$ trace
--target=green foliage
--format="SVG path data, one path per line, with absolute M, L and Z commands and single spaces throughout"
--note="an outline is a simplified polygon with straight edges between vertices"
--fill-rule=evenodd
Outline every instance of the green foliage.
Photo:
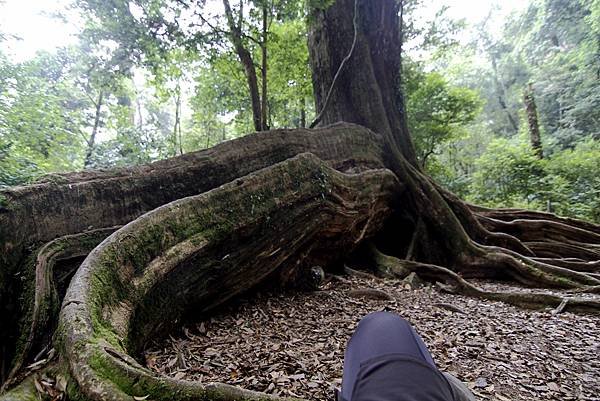
M 413 69 L 412 74 L 407 69 L 407 94 L 408 124 L 416 147 L 418 159 L 424 167 L 430 157 L 438 152 L 440 145 L 451 140 L 456 140 L 465 133 L 465 126 L 474 120 L 480 108 L 481 103 L 476 93 L 468 88 L 454 86 L 450 85 L 442 75 L 434 72 L 428 74 Z
M 202 66 L 195 71 L 195 93 L 190 102 L 193 112 L 187 143 L 187 149 L 198 149 L 213 145 L 223 140 L 239 136 L 253 131 L 251 106 L 244 71 L 235 54 L 215 51 L 201 61 Z M 267 80 L 269 88 L 268 105 L 270 125 L 274 127 L 297 127 L 302 125 L 303 111 L 306 121 L 313 114 L 312 85 L 308 56 L 306 25 L 302 19 L 293 19 L 282 22 L 275 21 L 270 25 L 268 47 L 268 73 Z M 258 59 L 260 48 L 255 48 L 255 55 Z
M 41 175 L 53 172 L 62 172 L 82 169 L 87 151 L 91 153 L 88 167 L 107 167 L 145 162 L 168 156 L 165 134 L 157 117 L 160 113 L 157 101 L 154 96 L 138 97 L 129 77 L 119 72 L 119 66 L 111 65 L 103 55 L 95 56 L 85 44 L 81 47 L 61 49 L 55 54 L 41 53 L 31 60 L 15 64 L 0 55 L 0 185 L 16 185 L 31 182 Z M 98 116 L 97 136 L 93 142 L 91 135 L 96 124 Z M 136 108 L 133 99 L 138 107 L 140 117 L 135 121 Z M 146 114 L 145 122 L 141 121 L 141 114 Z M 96 104 L 102 99 L 99 109 Z
M 569 149 L 556 153 L 547 164 L 546 170 L 553 185 L 552 193 L 555 197 L 554 202 L 556 212 L 563 215 L 586 219 L 600 223 L 600 140 L 595 140 L 590 138 L 577 144 L 574 149 Z
M 104 128 L 109 132 L 114 133 L 114 137 L 102 141 L 94 147 L 89 168 L 109 168 L 115 166 L 124 166 L 145 163 L 175 155 L 175 144 L 173 142 L 173 124 L 172 117 L 165 109 L 161 96 L 152 96 L 136 89 L 130 84 L 122 87 L 117 98 L 121 100 L 108 105 L 108 114 Z M 135 104 L 130 100 L 135 98 Z
M 240 64 L 231 53 L 225 53 L 213 58 L 209 65 L 197 69 L 195 93 L 190 102 L 193 112 L 191 123 L 191 130 L 187 139 L 187 149 L 202 149 L 213 145 L 223 140 L 253 131 L 251 106 L 246 87 L 244 73 Z
M 533 155 L 527 141 L 523 137 L 511 140 L 503 138 L 497 138 L 492 141 L 485 152 L 475 163 L 476 171 L 473 175 L 471 187 L 472 200 L 478 203 L 491 206 L 500 204 L 505 207 L 521 206 L 540 207 L 546 202 L 541 193 L 545 192 L 545 177 L 544 162 Z
M 33 60 L 14 64 L 0 54 L 0 185 L 14 185 L 31 181 L 43 174 L 89 168 L 99 168 L 142 163 L 213 145 L 221 141 L 253 131 L 252 114 L 244 71 L 232 47 L 223 15 L 212 15 L 204 9 L 205 1 L 143 0 L 106 2 L 94 0 L 77 0 L 75 4 L 82 14 L 85 24 L 78 45 L 52 54 L 41 54 Z M 261 59 L 260 45 L 263 6 L 268 9 L 268 95 L 269 125 L 276 127 L 301 126 L 313 112 L 312 89 L 309 70 L 305 20 L 306 4 L 298 0 L 245 0 L 233 3 L 233 12 L 240 18 L 244 44 L 257 62 Z M 330 0 L 315 2 L 315 6 L 327 6 Z
M 80 97 L 80 93 L 69 78 L 68 73 L 72 60 L 64 53 L 55 56 L 41 52 L 35 59 L 17 64 L 10 64 L 7 60 L 3 60 L 4 68 L 0 69 L 4 84 L 0 89 L 0 185 L 13 185 L 28 182 L 47 171 L 66 171 L 80 168 L 83 140 L 81 126 L 81 115 L 83 104 Z
M 591 171 L 599 171 L 598 139 L 600 134 L 600 0 L 531 0 L 523 12 L 511 15 L 507 18 L 501 35 L 494 35 L 491 27 L 494 12 L 477 28 L 478 36 L 470 46 L 464 48 L 435 46 L 421 63 L 438 75 L 437 83 L 432 79 L 427 84 L 424 73 L 415 74 L 414 62 L 404 61 L 409 121 L 420 159 L 427 159 L 426 170 L 441 184 L 471 201 L 493 207 L 524 207 L 555 211 L 559 214 L 598 221 L 598 180 Z M 455 133 L 440 128 L 436 119 L 434 101 L 446 80 L 448 86 L 467 87 L 476 91 L 482 100 L 481 112 Z M 527 123 L 524 117 L 523 93 L 529 82 L 533 83 L 546 159 L 538 160 L 531 152 L 526 135 Z
M 270 111 L 274 127 L 300 127 L 302 115 L 313 114 L 313 100 L 312 83 L 308 53 L 306 25 L 301 19 L 280 23 L 274 23 L 271 27 L 272 38 L 269 46 L 270 58 L 268 77 L 271 95 L 269 101 Z
M 595 1 L 547 0 L 532 0 L 525 12 L 508 19 L 503 36 L 487 44 L 487 53 L 496 65 L 495 77 L 499 84 L 495 95 L 503 96 L 509 110 L 515 115 L 520 108 L 523 89 L 528 82 L 533 82 L 542 126 L 552 143 L 561 148 L 573 147 L 580 139 L 600 133 L 600 66 L 599 61 L 600 37 L 594 30 L 597 23 L 593 18 Z M 498 109 L 502 106 L 496 101 L 490 104 Z
M 492 141 L 484 154 L 475 161 L 475 169 L 469 189 L 469 200 L 481 204 L 494 207 L 525 207 L 553 211 L 560 215 L 600 222 L 600 148 L 600 141 L 591 139 L 581 142 L 573 149 L 562 150 L 543 160 L 538 159 L 533 155 L 526 139 L 522 136 L 514 139 L 497 138 Z

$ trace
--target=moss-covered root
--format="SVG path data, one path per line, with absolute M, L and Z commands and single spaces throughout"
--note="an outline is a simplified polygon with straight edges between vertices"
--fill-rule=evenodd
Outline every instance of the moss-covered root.
M 35 278 L 26 294 L 33 294 L 24 298 L 30 303 L 23 305 L 23 309 L 29 309 L 28 313 L 24 313 L 20 325 L 21 329 L 13 359 L 12 368 L 6 380 L 0 390 L 1 394 L 5 388 L 10 387 L 25 363 L 29 362 L 35 354 L 48 345 L 43 343 L 50 341 L 54 329 L 53 325 L 57 323 L 61 300 L 57 288 L 57 275 L 61 276 L 58 281 L 63 281 L 71 276 L 78 265 L 68 266 L 56 272 L 55 266 L 61 261 L 83 258 L 104 239 L 119 227 L 113 227 L 88 231 L 80 234 L 64 236 L 43 245 L 35 255 L 33 262 L 35 266 Z
M 18 334 L 14 332 L 23 316 L 18 306 L 22 299 L 33 298 L 33 294 L 25 294 L 25 287 L 32 288 L 34 279 L 33 263 L 26 263 L 32 249 L 60 237 L 81 233 L 92 229 L 126 224 L 145 213 L 174 200 L 199 194 L 304 152 L 312 152 L 333 167 L 341 171 L 383 168 L 383 145 L 381 136 L 357 125 L 340 123 L 333 126 L 313 130 L 299 129 L 262 132 L 220 144 L 212 148 L 144 165 L 100 171 L 87 171 L 60 175 L 25 186 L 0 189 L 0 315 L 3 319 L 0 328 L 0 382 L 5 377 L 13 355 Z
M 30 375 L 26 378 L 9 392 L 4 394 L 0 393 L 0 401 L 39 401 L 40 397 L 39 393 L 35 385 L 35 375 Z
M 158 377 L 132 359 L 144 348 L 145 342 L 175 325 L 189 313 L 203 313 L 268 278 L 278 277 L 278 271 L 318 265 L 326 267 L 352 250 L 361 239 L 371 237 L 380 229 L 391 212 L 391 205 L 397 202 L 403 187 L 389 170 L 372 170 L 354 175 L 346 175 L 332 169 L 312 154 L 303 154 L 199 195 L 172 202 L 140 217 L 117 231 L 91 252 L 73 278 L 63 304 L 57 336 L 61 356 L 66 362 L 82 397 L 93 400 L 131 400 L 132 396 L 150 396 L 154 400 L 211 400 L 274 399 L 266 395 L 248 392 L 218 384 L 206 386 Z
M 460 266 L 457 270 L 468 275 L 472 274 L 481 277 L 485 277 L 485 272 L 488 272 L 488 277 L 509 277 L 516 281 L 526 285 L 537 287 L 560 288 L 572 289 L 600 285 L 600 280 L 591 274 L 541 262 L 521 255 L 513 251 L 496 247 L 485 247 L 474 244 L 471 251 L 462 255 L 459 262 Z
M 86 376 L 86 381 L 81 388 L 77 386 L 78 381 L 73 381 L 74 385 L 69 390 L 69 399 L 76 399 L 126 400 L 141 399 L 187 401 L 304 401 L 296 398 L 285 398 L 245 389 L 221 383 L 206 383 L 178 380 L 164 376 L 158 376 L 139 364 L 132 358 L 109 347 L 102 349 L 98 348 L 93 359 L 93 369 L 92 374 L 96 376 L 97 382 L 104 392 L 91 397 L 88 389 L 91 384 L 90 378 L 95 376 Z
M 446 283 L 439 286 L 446 291 L 483 299 L 503 302 L 520 307 L 535 309 L 553 308 L 558 312 L 566 311 L 599 314 L 600 310 L 600 301 L 572 297 L 566 297 L 540 292 L 496 292 L 483 290 L 470 283 L 453 271 L 441 266 L 400 259 L 383 254 L 373 247 L 370 254 L 374 257 L 375 265 L 379 267 L 386 276 L 394 276 L 400 279 L 412 272 L 429 281 Z
M 59 400 L 66 400 L 65 395 L 68 389 L 68 383 L 72 381 L 66 371 L 59 362 L 55 360 L 32 372 L 9 391 L 4 393 L 0 393 L 0 401 L 37 401 L 46 400 L 50 401 Z

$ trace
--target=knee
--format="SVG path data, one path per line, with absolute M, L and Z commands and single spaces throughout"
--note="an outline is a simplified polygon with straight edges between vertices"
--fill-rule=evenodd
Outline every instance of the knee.
M 380 329 L 387 327 L 391 329 L 401 326 L 403 327 L 410 326 L 410 325 L 405 319 L 398 315 L 394 313 L 385 311 L 380 311 L 376 312 L 373 312 L 365 316 L 359 323 L 358 327 L 372 326 L 377 327 Z

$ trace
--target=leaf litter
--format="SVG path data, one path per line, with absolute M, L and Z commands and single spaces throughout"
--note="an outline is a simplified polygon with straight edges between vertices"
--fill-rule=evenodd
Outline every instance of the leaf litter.
M 312 400 L 333 400 L 334 388 L 341 385 L 344 348 L 360 318 L 371 312 L 381 310 L 393 311 L 410 321 L 427 344 L 439 368 L 453 374 L 467 384 L 478 400 L 577 400 L 600 401 L 600 316 L 565 314 L 553 315 L 551 310 L 537 311 L 519 309 L 503 303 L 486 301 L 440 292 L 432 287 L 414 289 L 396 280 L 383 280 L 351 276 L 347 280 L 331 281 L 319 291 L 310 293 L 254 294 L 234 301 L 218 310 L 208 319 L 185 327 L 179 332 L 151 345 L 144 353 L 146 365 L 156 372 L 178 379 L 205 382 L 221 382 L 281 396 L 301 397 Z M 352 297 L 348 293 L 372 289 L 387 293 L 391 297 Z M 489 290 L 529 290 L 496 283 L 479 282 L 478 285 Z

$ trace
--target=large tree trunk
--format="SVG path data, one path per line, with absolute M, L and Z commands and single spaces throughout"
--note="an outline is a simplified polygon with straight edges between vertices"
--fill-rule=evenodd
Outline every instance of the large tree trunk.
M 432 266 L 438 266 L 438 277 L 453 282 L 458 290 L 472 294 L 480 292 L 468 290 L 465 285 L 448 276 L 448 272 L 459 272 L 466 277 L 508 278 L 529 285 L 559 287 L 576 287 L 597 286 L 599 282 L 597 267 L 583 264 L 598 259 L 598 232 L 560 223 L 540 218 L 539 222 L 524 221 L 514 222 L 520 228 L 507 233 L 505 224 L 483 216 L 456 197 L 433 182 L 419 170 L 407 127 L 401 93 L 398 87 L 400 68 L 398 5 L 395 0 L 337 0 L 329 9 L 316 9 L 310 19 L 313 23 L 309 31 L 309 43 L 314 86 L 322 122 L 349 121 L 361 124 L 383 135 L 385 144 L 385 165 L 407 186 L 406 195 L 395 209 L 404 222 L 403 231 L 409 226 L 414 232 L 409 246 L 402 244 L 387 245 L 388 251 L 408 261 L 399 260 L 397 264 L 405 273 L 421 265 L 423 274 L 431 276 Z M 564 258 L 577 258 L 581 269 L 565 268 Z M 530 226 L 538 227 L 534 240 L 526 240 L 523 232 Z M 521 298 L 509 296 L 507 302 L 526 304 Z M 557 235 L 547 236 L 547 230 L 556 230 Z M 398 238 L 407 237 L 399 232 Z
M 332 272 L 356 253 L 369 258 L 372 270 L 388 277 L 402 277 L 411 272 L 466 295 L 537 308 L 549 306 L 577 312 L 600 312 L 599 301 L 532 292 L 525 294 L 482 291 L 467 281 L 471 277 L 505 279 L 540 287 L 557 287 L 598 293 L 600 286 L 600 226 L 543 213 L 514 210 L 494 211 L 466 204 L 430 180 L 417 167 L 398 89 L 397 12 L 395 0 L 339 0 L 327 10 L 314 12 L 311 34 L 311 54 L 315 87 L 324 122 L 353 121 L 366 126 L 343 123 L 311 130 L 278 130 L 254 134 L 201 151 L 143 166 L 105 171 L 56 175 L 29 186 L 0 191 L 0 339 L 3 354 L 5 391 L 0 400 L 36 399 L 38 390 L 69 394 L 70 399 L 127 400 L 137 397 L 163 400 L 273 400 L 277 398 L 220 384 L 206 385 L 158 377 L 135 360 L 146 341 L 200 312 L 205 312 L 262 282 L 292 287 L 316 264 Z M 42 359 L 42 375 L 55 380 L 42 382 L 26 367 L 38 354 Z M 332 85 L 340 64 L 353 46 L 354 52 L 336 84 Z M 356 26 L 351 12 L 357 4 Z M 323 96 L 332 93 L 328 107 Z
M 414 148 L 409 133 L 404 111 L 404 102 L 400 88 L 400 39 L 398 13 L 399 7 L 396 1 L 381 1 L 347 0 L 339 0 L 326 10 L 316 9 L 310 19 L 312 23 L 309 32 L 309 53 L 313 74 L 313 85 L 316 98 L 316 111 L 320 112 L 324 109 L 321 121 L 325 125 L 341 121 L 357 123 L 383 135 L 398 146 L 406 160 L 413 165 L 417 166 Z M 325 108 L 325 102 L 335 76 L 344 58 L 349 54 L 354 41 L 355 45 L 350 58 L 341 72 Z M 354 9 L 357 13 L 355 22 Z

